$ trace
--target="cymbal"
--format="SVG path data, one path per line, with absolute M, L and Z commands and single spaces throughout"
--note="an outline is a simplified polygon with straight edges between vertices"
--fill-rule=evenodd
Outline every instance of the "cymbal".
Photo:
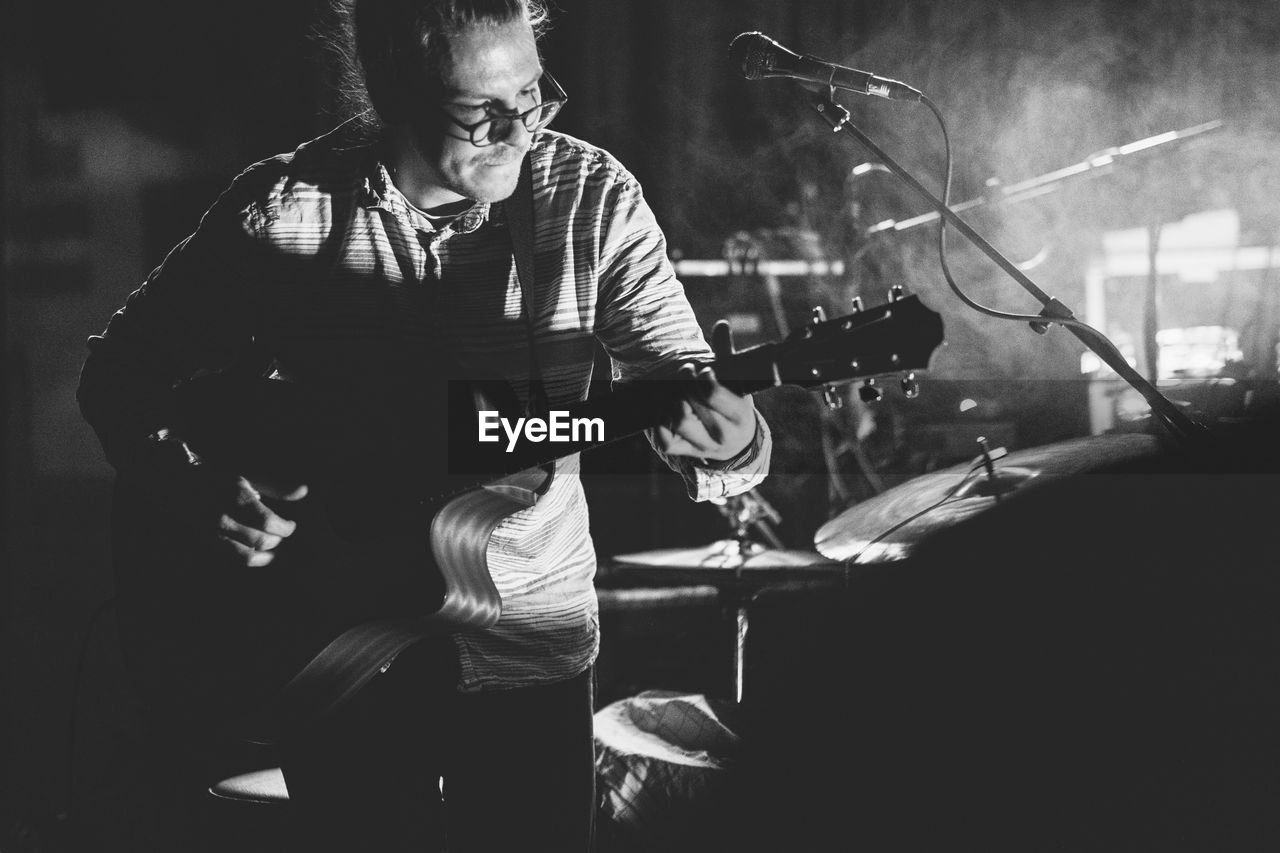
M 817 552 L 830 559 L 859 564 L 887 562 L 907 558 L 914 546 L 935 532 L 955 526 L 1005 500 L 1013 499 L 1020 491 L 1054 479 L 1102 471 L 1124 463 L 1155 457 L 1160 445 L 1153 435 L 1129 433 L 1086 437 L 1009 453 L 993 464 L 994 474 L 989 476 L 980 458 L 918 477 L 854 505 L 822 525 L 814 536 Z
M 611 560 L 614 573 L 662 583 L 687 583 L 721 585 L 759 585 L 782 582 L 829 578 L 842 572 L 843 564 L 829 560 L 818 553 L 799 550 L 769 548 L 754 542 L 741 543 L 737 540 L 725 539 L 700 547 L 663 549 L 618 555 Z

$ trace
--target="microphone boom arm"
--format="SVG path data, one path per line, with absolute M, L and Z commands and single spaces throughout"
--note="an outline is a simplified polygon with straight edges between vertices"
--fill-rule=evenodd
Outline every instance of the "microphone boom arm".
M 999 197 L 983 196 L 950 205 L 953 212 L 960 213 L 987 204 L 1011 204 L 1039 197 L 1054 192 L 1070 179 L 1096 176 L 1110 171 L 1119 159 L 1149 150 L 1155 147 L 1219 129 L 1224 126 L 1222 120 L 1215 120 L 1181 130 L 1163 133 L 1094 154 L 1084 161 L 1014 184 L 1001 187 Z M 875 224 L 866 230 L 867 237 L 886 231 L 898 233 L 936 221 L 940 216 L 935 210 L 904 220 L 887 220 Z

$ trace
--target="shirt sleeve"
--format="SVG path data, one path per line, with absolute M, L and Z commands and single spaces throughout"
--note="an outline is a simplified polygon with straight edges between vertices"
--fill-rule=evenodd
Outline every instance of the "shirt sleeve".
M 248 172 L 234 183 L 202 218 L 197 230 L 175 248 L 111 318 L 104 332 L 88 339 L 89 354 L 82 368 L 77 396 L 81 411 L 97 433 L 109 461 L 118 471 L 128 467 L 153 445 L 151 437 L 173 432 L 177 422 L 173 389 L 178 382 L 237 363 L 251 347 L 261 311 L 256 283 L 262 275 L 261 256 L 264 252 L 255 236 L 259 208 L 250 202 Z
M 670 371 L 683 362 L 711 362 L 713 356 L 667 254 L 666 241 L 636 181 L 624 173 L 609 195 L 600 247 L 600 290 L 596 333 L 611 358 L 615 384 Z M 755 436 L 736 458 L 719 463 L 665 455 L 657 447 L 652 429 L 645 435 L 664 462 L 683 478 L 690 497 L 697 501 L 729 497 L 757 487 L 768 473 L 772 444 L 768 426 L 757 410 Z

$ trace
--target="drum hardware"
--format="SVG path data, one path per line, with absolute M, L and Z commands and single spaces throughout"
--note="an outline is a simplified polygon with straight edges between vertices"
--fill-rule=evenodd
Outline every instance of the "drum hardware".
M 828 560 L 818 553 L 783 548 L 771 525 L 781 523 L 781 516 L 765 499 L 753 491 L 719 502 L 718 510 L 730 522 L 732 538 L 718 540 L 702 547 L 662 549 L 614 556 L 611 570 L 618 576 L 661 585 L 709 585 L 715 587 L 727 614 L 733 614 L 735 637 L 732 668 L 734 702 L 741 703 L 744 689 L 745 647 L 749 626 L 749 604 L 764 588 L 827 581 L 843 577 L 844 564 Z M 754 527 L 770 542 L 771 547 L 750 539 L 749 530 Z
M 733 530 L 733 537 L 739 544 L 741 550 L 748 550 L 753 543 L 750 541 L 749 530 L 754 527 L 767 542 L 775 549 L 783 549 L 783 544 L 772 526 L 782 523 L 782 517 L 771 504 L 754 489 L 740 495 L 721 499 L 712 499 L 711 502 L 729 522 Z
M 950 205 L 951 212 L 960 213 L 985 205 L 1011 204 L 1036 199 L 1059 189 L 1074 178 L 1101 176 L 1113 172 L 1117 163 L 1132 155 L 1143 153 L 1170 143 L 1178 143 L 1201 134 L 1222 129 L 1225 124 L 1220 120 L 1213 120 L 1188 128 L 1165 132 L 1104 150 L 1091 155 L 1082 161 L 1015 184 L 1005 185 L 995 178 L 988 179 L 985 193 L 972 199 Z M 885 219 L 865 230 L 868 237 L 887 231 L 899 233 L 937 221 L 940 214 L 935 210 L 904 220 Z M 891 172 L 888 167 L 878 163 L 863 163 L 853 169 L 849 176 L 856 178 L 873 171 Z
M 1003 495 L 1012 492 L 1037 475 L 1037 471 L 1019 467 L 1003 467 L 997 470 L 994 465 L 994 461 L 1005 458 L 1009 452 L 1003 447 L 992 450 L 986 438 L 981 436 L 976 440 L 981 447 L 982 455 L 975 460 L 975 464 L 981 464 L 985 477 L 966 480 L 954 493 L 954 497 L 963 498 L 971 496 L 992 497 L 998 502 Z

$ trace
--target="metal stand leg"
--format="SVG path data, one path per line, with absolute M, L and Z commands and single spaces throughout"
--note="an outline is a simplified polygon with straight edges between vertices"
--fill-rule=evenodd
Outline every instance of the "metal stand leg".
M 743 698 L 746 639 L 749 627 L 747 601 L 743 599 L 739 599 L 736 610 L 736 638 L 734 650 L 734 694 L 735 702 L 740 704 Z

